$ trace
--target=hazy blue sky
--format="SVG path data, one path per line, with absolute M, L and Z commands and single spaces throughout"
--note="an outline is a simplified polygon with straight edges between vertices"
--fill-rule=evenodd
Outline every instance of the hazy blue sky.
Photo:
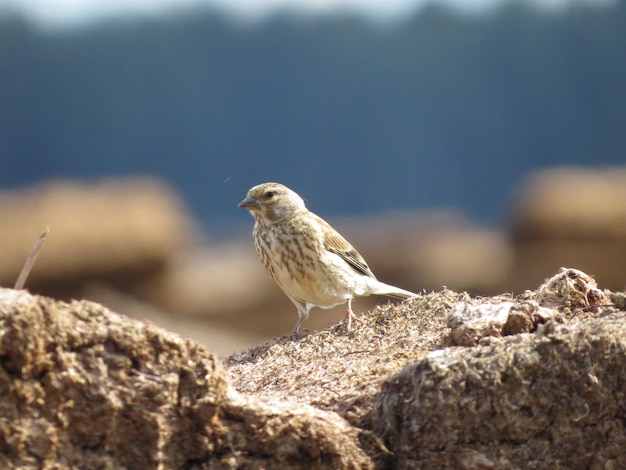
M 121 15 L 128 16 L 158 15 L 194 5 L 209 5 L 241 19 L 250 20 L 261 18 L 278 10 L 285 9 L 305 14 L 314 13 L 355 12 L 369 16 L 377 20 L 387 20 L 401 17 L 427 4 L 447 4 L 466 11 L 482 11 L 511 0 L 0 0 L 0 11 L 14 10 L 22 12 L 39 22 L 49 26 L 78 25 L 98 19 Z M 557 9 L 572 3 L 582 3 L 604 5 L 613 0 L 516 0 L 522 3 L 528 3 L 544 9 Z

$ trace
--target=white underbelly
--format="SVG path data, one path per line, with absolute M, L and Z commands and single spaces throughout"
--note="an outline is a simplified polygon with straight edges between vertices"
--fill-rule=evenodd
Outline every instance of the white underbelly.
M 337 255 L 329 253 L 319 261 L 314 268 L 306 269 L 301 273 L 294 275 L 286 265 L 274 265 L 274 271 L 277 283 L 288 295 L 302 302 L 325 308 L 329 308 L 342 303 L 353 297 L 366 295 L 366 276 L 361 275 L 355 271 Z

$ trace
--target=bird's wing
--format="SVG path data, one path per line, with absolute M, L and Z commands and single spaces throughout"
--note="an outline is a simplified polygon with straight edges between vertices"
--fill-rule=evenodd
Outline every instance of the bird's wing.
M 364 259 L 349 242 L 338 233 L 332 226 L 322 219 L 318 217 L 319 224 L 323 227 L 324 239 L 324 247 L 329 251 L 338 255 L 344 260 L 353 268 L 360 273 L 375 279 L 376 278 Z

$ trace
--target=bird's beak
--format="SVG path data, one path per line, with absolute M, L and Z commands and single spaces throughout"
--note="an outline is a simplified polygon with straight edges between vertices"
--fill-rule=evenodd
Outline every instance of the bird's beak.
M 243 200 L 238 204 L 238 207 L 248 209 L 250 210 L 259 207 L 258 200 L 255 198 L 249 195 Z

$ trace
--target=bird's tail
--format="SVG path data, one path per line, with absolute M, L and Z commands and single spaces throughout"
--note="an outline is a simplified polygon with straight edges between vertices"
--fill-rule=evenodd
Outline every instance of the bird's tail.
M 372 293 L 376 295 L 384 295 L 396 298 L 403 299 L 418 297 L 418 294 L 378 281 L 376 283 L 372 288 Z

